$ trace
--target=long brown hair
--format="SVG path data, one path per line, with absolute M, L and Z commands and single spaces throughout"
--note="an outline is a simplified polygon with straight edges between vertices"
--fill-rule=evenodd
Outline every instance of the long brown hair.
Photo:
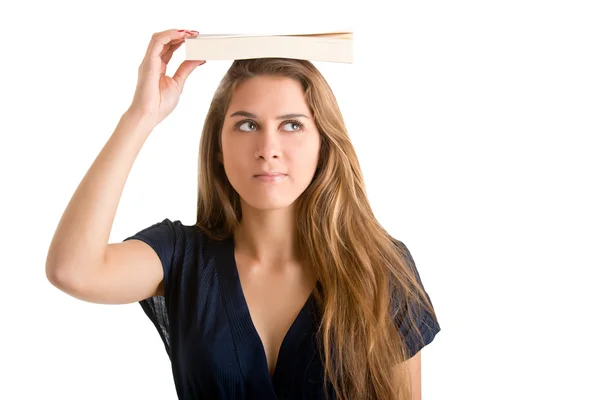
M 403 243 L 391 237 L 377 221 L 369 204 L 358 159 L 347 132 L 340 109 L 331 88 L 316 67 L 310 61 L 278 58 L 235 60 L 217 88 L 206 117 L 200 143 L 197 219 L 197 226 L 217 241 L 232 235 L 241 218 L 240 198 L 229 182 L 217 155 L 221 152 L 221 132 L 229 103 L 236 86 L 248 78 L 262 75 L 290 77 L 300 82 L 321 137 L 321 145 L 317 169 L 310 185 L 297 200 L 297 227 L 300 246 L 317 275 L 321 288 L 314 293 L 322 317 L 317 334 L 324 370 L 324 391 L 329 381 L 338 400 L 369 399 L 410 399 L 410 377 L 406 368 L 407 346 L 398 328 L 400 319 L 418 336 L 418 320 L 413 308 L 424 307 L 435 317 L 434 310 L 418 282 L 412 258 Z

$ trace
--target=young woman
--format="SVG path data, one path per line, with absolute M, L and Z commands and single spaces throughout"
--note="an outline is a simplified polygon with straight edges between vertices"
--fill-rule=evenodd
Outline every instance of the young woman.
M 190 227 L 167 218 L 118 243 L 107 244 L 120 196 L 135 158 L 152 129 L 174 110 L 188 75 L 204 61 L 184 61 L 172 78 L 165 76 L 166 64 L 186 37 L 194 37 L 198 32 L 171 30 L 154 34 L 139 70 L 138 85 L 131 105 L 76 191 L 57 228 L 48 254 L 47 275 L 52 283 L 72 296 L 91 302 L 113 304 L 139 302 L 159 332 L 171 360 L 179 399 L 420 399 L 420 350 L 432 341 L 440 329 L 431 301 L 424 289 L 410 252 L 402 242 L 393 238 L 378 223 L 370 207 L 357 158 L 332 91 L 319 71 L 309 61 L 286 59 L 235 60 L 216 91 L 205 122 L 200 142 L 197 222 Z

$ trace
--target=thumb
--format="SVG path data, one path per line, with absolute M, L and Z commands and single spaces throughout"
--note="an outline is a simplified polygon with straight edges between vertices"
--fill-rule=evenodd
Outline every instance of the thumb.
M 182 90 L 186 80 L 192 71 L 197 67 L 205 63 L 207 60 L 186 60 L 181 64 L 175 73 L 172 78 L 178 85 Z

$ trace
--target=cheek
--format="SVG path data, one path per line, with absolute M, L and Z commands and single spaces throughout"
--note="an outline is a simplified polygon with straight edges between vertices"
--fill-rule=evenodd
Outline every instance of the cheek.
M 318 136 L 312 140 L 307 146 L 305 146 L 304 156 L 307 162 L 314 163 L 316 164 L 318 160 L 320 149 L 321 142 L 320 141 L 320 137 Z
M 225 135 L 222 138 L 222 152 L 224 160 L 224 163 L 228 164 L 232 166 L 236 165 L 239 161 L 243 149 L 241 148 L 240 144 Z
M 304 146 L 296 151 L 294 151 L 292 156 L 294 168 L 297 171 L 303 171 L 303 175 L 312 175 L 312 174 L 316 168 L 318 161 L 320 148 L 319 143 L 312 143 L 309 145 Z
M 240 175 L 244 168 L 242 158 L 233 151 L 229 150 L 225 150 L 224 155 L 224 167 L 226 172 L 230 179 L 230 180 L 234 180 L 236 176 Z

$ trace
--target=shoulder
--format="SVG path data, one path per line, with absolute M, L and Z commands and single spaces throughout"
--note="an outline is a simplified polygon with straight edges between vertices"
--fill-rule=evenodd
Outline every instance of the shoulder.
M 145 242 L 155 249 L 160 256 L 167 261 L 174 262 L 188 255 L 202 250 L 206 240 L 205 231 L 194 224 L 186 224 L 178 219 L 163 218 L 160 222 L 156 222 L 140 230 L 133 235 L 123 240 L 137 239 Z
M 149 233 L 154 232 L 166 235 L 170 234 L 175 240 L 179 240 L 186 239 L 184 240 L 195 239 L 194 245 L 195 244 L 204 242 L 205 231 L 195 224 L 188 225 L 178 219 L 176 220 L 172 220 L 168 218 L 164 218 L 161 222 L 158 222 L 139 232 L 142 233 L 147 232 Z
M 415 262 L 411 253 L 408 248 L 404 242 L 396 238 L 392 237 L 391 239 L 393 244 L 394 244 L 400 255 L 408 265 L 414 272 L 417 272 Z
M 430 295 L 426 289 L 414 259 L 407 246 L 400 240 L 393 238 L 394 243 L 398 249 L 401 257 L 405 262 L 409 269 L 410 281 L 405 282 L 404 288 L 410 288 L 412 295 L 408 297 L 404 291 L 396 291 L 394 304 L 398 312 L 396 315 L 399 330 L 408 345 L 409 357 L 413 357 L 424 347 L 431 343 L 436 335 L 440 332 L 441 328 Z

